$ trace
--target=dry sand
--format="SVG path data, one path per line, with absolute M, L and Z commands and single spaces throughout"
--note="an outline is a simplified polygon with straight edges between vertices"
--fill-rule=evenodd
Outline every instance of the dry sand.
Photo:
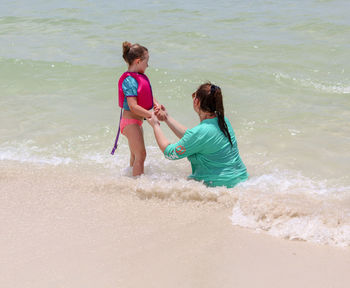
M 150 287 L 189 287 L 193 288 L 220 287 L 350 287 L 350 249 L 325 246 L 298 241 L 284 240 L 232 226 L 230 219 L 232 209 L 216 202 L 206 203 L 195 201 L 185 202 L 155 199 L 143 200 L 126 188 L 115 192 L 113 179 L 102 178 L 82 169 L 37 167 L 1 161 L 0 168 L 0 288 L 48 288 L 63 287 L 67 288 Z

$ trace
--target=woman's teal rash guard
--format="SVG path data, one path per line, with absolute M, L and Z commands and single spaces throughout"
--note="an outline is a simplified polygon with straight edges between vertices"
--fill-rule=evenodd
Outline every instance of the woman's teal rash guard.
M 240 157 L 234 132 L 230 123 L 225 116 L 225 120 L 232 140 L 233 148 L 228 139 L 220 129 L 217 117 L 215 118 L 203 120 L 199 125 L 191 129 L 186 130 L 185 134 L 177 143 L 168 145 L 163 153 L 167 159 L 175 160 L 187 157 L 191 163 L 192 169 L 192 174 L 188 177 L 203 182 L 208 186 L 224 186 L 231 188 L 237 184 L 248 179 L 248 174 L 245 166 Z

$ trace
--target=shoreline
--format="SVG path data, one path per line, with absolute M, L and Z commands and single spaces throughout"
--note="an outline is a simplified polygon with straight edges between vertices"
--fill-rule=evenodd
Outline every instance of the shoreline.
M 231 225 L 232 208 L 216 202 L 182 201 L 163 200 L 153 198 L 145 200 L 130 192 L 126 188 L 119 191 L 114 190 L 113 179 L 106 179 L 75 168 L 38 166 L 2 161 L 0 165 L 0 225 L 2 229 L 0 266 L 4 276 L 0 282 L 2 287 L 181 287 L 350 287 L 350 249 L 281 239 L 262 233 L 258 233 Z

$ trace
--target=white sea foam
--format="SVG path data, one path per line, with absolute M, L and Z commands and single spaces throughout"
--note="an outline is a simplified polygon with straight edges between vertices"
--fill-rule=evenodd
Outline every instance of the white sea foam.
M 179 178 L 168 173 L 155 173 L 134 179 L 130 189 L 143 199 L 154 198 L 170 201 L 189 201 L 210 202 L 232 207 L 232 214 L 231 219 L 233 224 L 258 231 L 265 231 L 271 235 L 292 240 L 301 240 L 337 246 L 350 246 L 350 210 L 346 203 L 350 201 L 347 187 L 329 187 L 326 182 L 318 183 L 301 175 L 297 176 L 289 172 L 277 172 L 271 174 L 254 177 L 232 189 L 221 187 L 209 188 L 199 182 L 187 180 L 183 177 Z
M 6 148 L 2 148 L 0 151 L 0 160 L 6 160 L 23 162 L 36 163 L 44 164 L 55 165 L 69 164 L 73 162 L 72 158 L 68 157 L 49 156 L 45 155 L 37 155 L 33 152 L 35 150 L 31 151 L 24 149 L 18 149 L 10 147 Z
M 296 239 L 325 244 L 340 246 L 350 246 L 350 208 L 347 203 L 350 203 L 350 186 L 331 185 L 326 181 L 317 181 L 291 171 L 280 171 L 276 170 L 272 173 L 253 177 L 246 182 L 238 186 L 233 193 L 234 193 L 236 200 L 233 207 L 231 218 L 233 225 L 250 228 L 256 231 L 265 231 L 270 234 L 279 237 L 293 240 Z
M 121 178 L 116 182 L 123 186 L 127 183 L 129 191 L 144 199 L 151 198 L 157 198 L 169 201 L 191 201 L 208 202 L 222 204 L 233 208 L 231 220 L 233 224 L 259 231 L 265 231 L 274 236 L 291 239 L 297 239 L 333 245 L 344 246 L 350 246 L 350 210 L 344 203 L 349 200 L 350 187 L 345 185 L 331 185 L 325 180 L 315 180 L 304 176 L 299 172 L 274 170 L 269 173 L 251 176 L 249 180 L 231 189 L 223 187 L 209 188 L 199 182 L 186 179 L 190 172 L 190 168 L 187 160 L 175 161 L 167 161 L 155 147 L 148 147 L 149 158 L 146 162 L 144 175 L 135 179 L 131 178 L 131 169 L 128 165 L 129 158 L 127 146 L 123 144 L 118 148 L 120 152 L 113 156 L 106 152 L 88 153 L 83 152 L 73 158 L 67 157 L 59 157 L 53 154 L 47 156 L 48 150 L 37 146 L 32 142 L 28 141 L 16 147 L 2 146 L 0 150 L 0 160 L 8 160 L 55 165 L 82 165 L 86 167 L 101 167 L 106 175 Z
M 343 83 L 331 83 L 319 81 L 309 78 L 300 78 L 292 76 L 286 73 L 278 72 L 273 74 L 276 80 L 279 81 L 285 80 L 292 81 L 297 84 L 301 86 L 306 87 L 313 88 L 317 90 L 329 93 L 342 94 L 349 94 L 350 92 L 350 86 L 342 84 Z
M 262 191 L 272 194 L 284 194 L 305 195 L 318 197 L 325 196 L 331 196 L 337 198 L 342 198 L 343 196 L 347 196 L 350 190 L 350 186 L 331 186 L 328 184 L 326 179 L 322 180 L 315 180 L 302 175 L 301 172 L 275 169 L 272 172 L 265 174 L 250 177 L 249 181 L 242 183 L 239 189 L 256 190 L 256 188 Z
M 251 213 L 242 210 L 238 201 L 238 203 L 233 208 L 231 219 L 233 225 L 235 225 L 252 229 L 256 231 L 265 231 L 274 236 L 292 240 L 300 240 L 345 247 L 350 246 L 350 223 L 339 223 L 339 221 L 334 224 L 327 223 L 326 217 L 321 215 L 300 215 L 297 211 L 291 212 L 290 208 L 284 206 L 285 212 L 281 211 L 275 214 L 268 210 L 274 209 L 270 203 L 265 210 L 266 214 L 262 211 Z M 284 210 L 280 206 L 279 210 Z

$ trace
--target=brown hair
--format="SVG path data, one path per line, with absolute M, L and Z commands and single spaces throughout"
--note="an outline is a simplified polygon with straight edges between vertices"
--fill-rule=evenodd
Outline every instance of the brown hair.
M 223 97 L 222 98 L 221 88 L 208 82 L 201 85 L 199 87 L 195 93 L 195 98 L 199 99 L 201 111 L 202 110 L 206 112 L 215 113 L 218 118 L 218 122 L 220 129 L 228 139 L 232 147 L 233 146 L 231 138 L 224 116 Z
M 148 50 L 147 48 L 136 43 L 135 44 L 131 44 L 131 43 L 126 41 L 122 43 L 123 53 L 123 57 L 126 62 L 130 65 L 132 64 L 135 59 L 139 59 L 143 60 L 146 52 L 148 52 Z

